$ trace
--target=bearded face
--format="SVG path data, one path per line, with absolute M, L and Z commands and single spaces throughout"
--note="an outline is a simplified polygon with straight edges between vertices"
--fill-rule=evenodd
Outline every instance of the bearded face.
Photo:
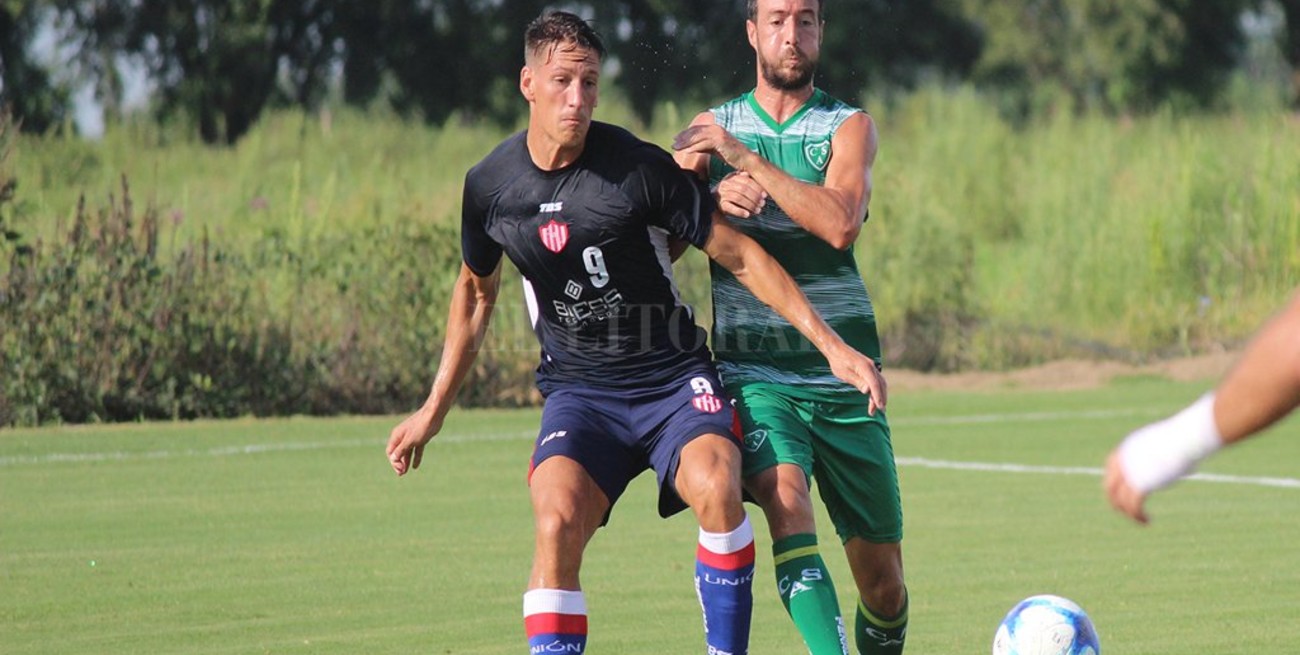
M 822 35 L 822 21 L 820 15 L 820 3 L 815 0 L 759 0 L 754 6 L 753 18 L 747 21 L 747 34 L 751 45 L 755 50 L 760 74 L 766 84 L 783 91 L 798 91 L 811 85 L 819 58 Z
M 761 73 L 765 81 L 772 86 L 783 91 L 790 91 L 802 89 L 811 84 L 817 67 L 817 60 L 815 56 L 811 56 L 792 47 L 783 50 L 775 60 L 769 59 L 760 52 L 759 59 Z

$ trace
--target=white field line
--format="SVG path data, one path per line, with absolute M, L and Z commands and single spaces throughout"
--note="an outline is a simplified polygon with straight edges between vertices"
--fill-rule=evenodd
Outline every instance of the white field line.
M 154 460 L 188 457 L 221 457 L 270 453 L 358 448 L 383 448 L 384 438 L 360 439 L 332 441 L 255 444 L 198 449 L 159 450 L 138 452 L 122 451 L 75 453 L 52 453 L 41 455 L 0 456 L 0 467 L 29 465 L 115 461 Z M 926 417 L 891 420 L 892 425 L 957 425 L 1008 422 L 1034 422 L 1064 420 L 1090 420 L 1162 414 L 1150 409 L 1128 409 L 971 415 L 944 417 Z M 965 462 L 912 457 L 897 457 L 896 462 L 901 467 L 1026 474 L 1102 476 L 1104 470 L 1094 467 L 1068 467 L 989 462 Z M 1300 489 L 1300 479 L 1197 473 L 1185 478 L 1193 481 Z M 536 438 L 534 431 L 500 434 L 449 434 L 437 436 L 434 442 L 457 443 L 476 441 L 508 441 Z
M 71 453 L 53 453 L 38 455 L 0 456 L 0 467 L 57 463 L 76 463 L 114 461 L 155 460 L 190 457 L 221 457 L 270 453 L 361 448 L 373 448 L 381 456 L 386 440 L 380 436 L 373 439 L 360 439 L 312 442 L 294 442 L 215 447 L 207 449 L 189 449 L 138 451 L 122 451 Z M 450 434 L 437 436 L 434 442 L 459 443 L 467 442 L 520 440 L 536 438 L 536 432 L 518 432 L 502 434 Z
M 1100 477 L 1104 474 L 1103 468 L 1081 467 L 1040 466 L 1006 463 L 951 461 L 909 457 L 898 457 L 895 462 L 901 467 L 914 467 L 938 469 L 1024 474 L 1077 475 Z M 1257 477 L 1202 473 L 1195 473 L 1183 479 L 1193 481 L 1300 489 L 1300 479 L 1268 477 Z
M 1118 418 L 1147 416 L 1154 417 L 1162 416 L 1170 413 L 1150 408 L 1128 408 L 1122 409 L 1051 412 L 1035 412 L 942 416 L 889 418 L 890 426 L 966 425 L 996 423 L 1012 423 L 1045 422 L 1065 420 L 1100 420 Z

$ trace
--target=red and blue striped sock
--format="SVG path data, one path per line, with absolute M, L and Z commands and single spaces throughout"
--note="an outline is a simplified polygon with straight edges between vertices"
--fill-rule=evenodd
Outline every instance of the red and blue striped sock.
M 696 589 L 703 611 L 706 642 L 710 652 L 719 655 L 746 655 L 748 648 L 752 609 L 752 585 L 754 573 L 755 550 L 752 526 L 746 517 L 736 529 L 726 533 L 712 533 L 700 530 L 696 567 Z
M 553 653 L 580 654 L 585 652 L 588 628 L 585 600 L 582 592 L 556 589 L 533 589 L 525 592 L 523 604 L 525 628 L 531 653 Z

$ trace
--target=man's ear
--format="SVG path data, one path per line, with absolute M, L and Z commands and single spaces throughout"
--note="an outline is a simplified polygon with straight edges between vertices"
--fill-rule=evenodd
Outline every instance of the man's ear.
M 752 20 L 747 20 L 746 25 L 747 39 L 752 48 L 757 52 L 758 48 L 757 39 L 757 24 Z
M 526 65 L 521 68 L 520 75 L 519 88 L 525 100 L 531 103 L 534 101 L 535 95 L 532 86 L 534 78 L 531 68 Z

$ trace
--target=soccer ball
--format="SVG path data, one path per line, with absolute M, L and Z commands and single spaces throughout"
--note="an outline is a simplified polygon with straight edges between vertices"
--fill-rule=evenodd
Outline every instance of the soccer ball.
M 1012 608 L 998 627 L 993 643 L 992 655 L 1100 655 L 1100 646 L 1098 637 L 1092 622 L 1081 607 L 1068 599 L 1052 595 L 1037 595 L 1025 599 Z

